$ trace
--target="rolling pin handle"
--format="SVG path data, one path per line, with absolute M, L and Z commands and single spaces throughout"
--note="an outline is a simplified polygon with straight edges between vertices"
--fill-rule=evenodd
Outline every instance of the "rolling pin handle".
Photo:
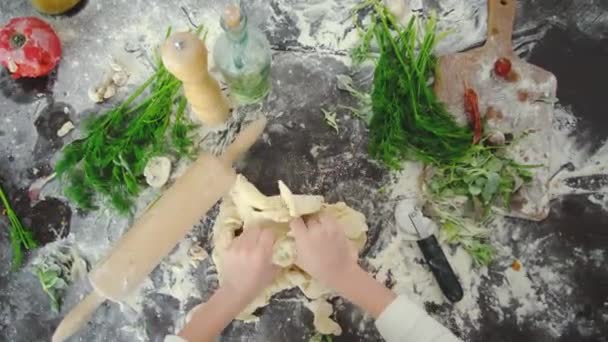
M 267 118 L 261 118 L 252 122 L 239 133 L 231 145 L 228 146 L 220 158 L 228 165 L 231 165 L 241 157 L 245 152 L 249 150 L 258 139 L 265 129 L 267 122 Z
M 52 337 L 52 342 L 63 342 L 80 330 L 80 328 L 88 322 L 95 311 L 106 299 L 94 292 L 90 294 L 72 309 L 64 318 L 55 331 Z

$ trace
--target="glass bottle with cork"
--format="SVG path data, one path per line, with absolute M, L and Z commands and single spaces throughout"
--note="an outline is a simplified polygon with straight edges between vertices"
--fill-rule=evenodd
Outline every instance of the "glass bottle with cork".
M 254 27 L 248 25 L 248 18 L 239 2 L 226 5 L 221 18 L 221 25 L 225 32 L 218 39 L 214 48 L 214 60 L 230 89 L 230 96 L 236 104 L 249 104 L 261 101 L 270 92 L 271 81 L 270 77 L 271 69 L 271 54 L 270 45 L 264 34 Z

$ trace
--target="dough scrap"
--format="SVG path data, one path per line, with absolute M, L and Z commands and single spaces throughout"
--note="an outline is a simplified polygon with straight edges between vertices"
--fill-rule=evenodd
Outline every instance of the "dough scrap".
M 217 268 L 220 284 L 222 280 L 222 260 L 224 252 L 237 235 L 238 231 L 257 226 L 274 230 L 276 240 L 273 250 L 273 263 L 281 267 L 279 274 L 273 284 L 236 318 L 246 321 L 257 319 L 252 313 L 257 309 L 268 304 L 271 297 L 275 294 L 298 286 L 307 298 L 314 300 L 308 306 L 315 315 L 315 326 L 323 334 L 340 334 L 341 328 L 329 318 L 334 309 L 323 299 L 331 295 L 331 291 L 323 286 L 295 265 L 296 257 L 295 241 L 290 235 L 289 222 L 294 218 L 319 213 L 330 214 L 345 227 L 345 234 L 353 243 L 359 252 L 363 247 L 367 239 L 368 226 L 364 215 L 341 202 L 334 204 L 325 204 L 323 196 L 294 195 L 283 182 L 279 181 L 280 196 L 265 196 L 242 175 L 238 175 L 235 184 L 220 206 L 220 212 L 213 228 L 213 238 L 214 248 L 212 256 Z
M 333 306 L 324 299 L 319 299 L 311 302 L 306 306 L 314 313 L 314 319 L 313 323 L 316 330 L 320 333 L 324 335 L 341 335 L 342 331 L 341 327 L 334 321 L 330 317 L 333 312 Z
M 280 195 L 285 204 L 288 208 L 290 217 L 299 217 L 319 212 L 325 199 L 321 196 L 303 195 L 294 195 L 288 187 L 281 181 L 279 181 L 279 187 Z
M 156 157 L 152 157 L 148 162 L 144 170 L 144 175 L 148 184 L 152 187 L 157 189 L 161 188 L 168 182 L 172 168 L 172 164 L 170 159 L 161 155 Z

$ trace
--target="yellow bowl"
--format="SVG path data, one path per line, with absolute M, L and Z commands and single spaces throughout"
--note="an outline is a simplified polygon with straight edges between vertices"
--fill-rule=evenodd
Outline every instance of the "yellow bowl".
M 81 0 L 32 0 L 32 5 L 40 12 L 46 14 L 55 15 L 64 13 L 71 9 L 78 4 Z

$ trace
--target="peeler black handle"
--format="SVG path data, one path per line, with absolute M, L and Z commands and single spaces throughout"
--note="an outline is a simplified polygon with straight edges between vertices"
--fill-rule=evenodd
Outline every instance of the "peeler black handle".
M 427 262 L 441 289 L 447 299 L 454 303 L 460 301 L 463 297 L 463 290 L 460 283 L 446 257 L 435 236 L 432 235 L 417 242 Z

